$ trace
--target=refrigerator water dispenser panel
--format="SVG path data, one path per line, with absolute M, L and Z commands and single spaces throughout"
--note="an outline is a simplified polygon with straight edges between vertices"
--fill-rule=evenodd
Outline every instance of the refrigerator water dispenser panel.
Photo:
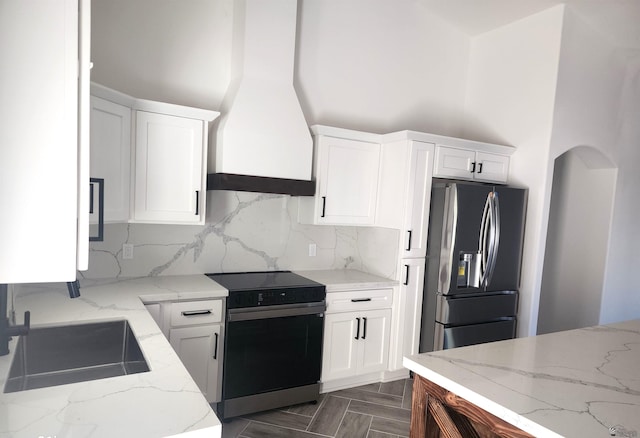
M 457 288 L 478 288 L 480 285 L 480 254 L 477 252 L 461 252 L 459 258 L 457 276 Z

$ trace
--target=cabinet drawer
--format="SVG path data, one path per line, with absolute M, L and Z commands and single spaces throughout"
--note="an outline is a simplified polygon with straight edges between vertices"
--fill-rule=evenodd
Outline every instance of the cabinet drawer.
M 185 326 L 203 324 L 214 323 L 222 321 L 223 303 L 219 300 L 209 300 L 172 303 L 170 310 L 170 319 L 172 327 Z
M 327 313 L 347 311 L 355 311 L 372 309 L 391 308 L 393 297 L 393 289 L 376 289 L 355 291 L 339 292 L 329 292 L 326 297 L 327 305 Z

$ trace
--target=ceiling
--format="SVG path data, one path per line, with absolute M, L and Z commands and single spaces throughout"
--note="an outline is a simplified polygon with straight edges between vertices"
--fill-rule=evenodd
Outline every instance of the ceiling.
M 566 4 L 571 8 L 588 24 L 609 38 L 613 45 L 622 48 L 640 50 L 640 0 L 487 0 L 417 0 L 430 10 L 469 35 L 474 36 L 491 30 L 560 4 Z

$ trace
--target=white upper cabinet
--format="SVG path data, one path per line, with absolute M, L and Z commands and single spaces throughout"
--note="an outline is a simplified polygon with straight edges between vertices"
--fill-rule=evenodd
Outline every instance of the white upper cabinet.
M 47 0 L 2 1 L 0 17 L 0 57 L 4 66 L 0 69 L 0 116 L 2 123 L 0 140 L 0 283 L 26 283 L 75 281 L 77 269 L 86 269 L 88 254 L 88 194 L 89 188 L 88 165 L 88 150 L 83 150 L 85 137 L 88 129 L 84 105 L 85 79 L 88 74 L 89 2 L 74 0 Z
M 91 100 L 91 177 L 105 179 L 104 200 L 104 222 L 126 222 L 129 218 L 130 186 L 131 127 L 131 111 L 130 107 L 112 102 L 92 95 Z
M 105 178 L 105 198 L 104 202 L 105 222 L 136 222 L 166 224 L 203 224 L 205 217 L 208 124 L 218 116 L 218 112 L 152 101 L 138 99 L 96 84 L 92 84 L 92 121 L 91 146 L 93 157 L 91 161 L 91 177 Z
M 203 139 L 205 124 L 202 120 L 198 120 L 148 112 L 136 111 L 134 208 L 132 220 L 138 222 L 185 223 L 204 223 L 204 204 L 206 188 L 206 172 L 204 168 L 206 149 Z
M 314 134 L 315 154 L 314 174 L 317 185 L 315 197 L 301 197 L 299 201 L 299 220 L 304 223 L 340 225 L 374 225 L 376 209 L 381 151 L 381 145 L 375 141 L 377 136 L 360 132 L 320 126 L 315 126 L 311 128 Z
M 473 149 L 463 149 L 439 145 L 436 148 L 436 155 L 434 171 L 434 176 L 448 178 L 475 180 L 486 182 L 506 183 L 508 178 L 509 156 L 505 155 L 481 151 Z

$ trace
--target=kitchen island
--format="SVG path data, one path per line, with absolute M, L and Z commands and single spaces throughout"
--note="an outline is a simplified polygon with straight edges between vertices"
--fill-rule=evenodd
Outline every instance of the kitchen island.
M 638 437 L 640 433 L 640 319 L 603 326 L 593 327 L 416 355 L 404 358 L 404 365 L 415 373 L 411 437 L 438 436 L 434 420 L 439 421 L 439 428 L 448 427 L 449 420 L 465 428 L 469 423 L 485 434 L 478 436 L 593 437 L 606 437 L 611 436 Z M 497 435 L 486 434 L 490 430 Z
M 153 302 L 227 297 L 228 291 L 204 275 L 180 276 L 151 277 L 123 280 L 83 281 L 79 298 L 70 299 L 65 284 L 48 284 L 19 286 L 15 301 L 15 310 L 20 320 L 24 311 L 30 310 L 32 327 L 121 319 L 127 319 L 151 371 L 110 378 L 10 393 L 0 393 L 0 438 L 39 437 L 161 437 L 177 435 L 219 437 L 221 433 L 221 423 L 154 320 L 144 307 L 145 300 Z M 10 355 L 0 357 L 0 388 L 4 388 L 16 347 L 17 337 L 10 342 Z

